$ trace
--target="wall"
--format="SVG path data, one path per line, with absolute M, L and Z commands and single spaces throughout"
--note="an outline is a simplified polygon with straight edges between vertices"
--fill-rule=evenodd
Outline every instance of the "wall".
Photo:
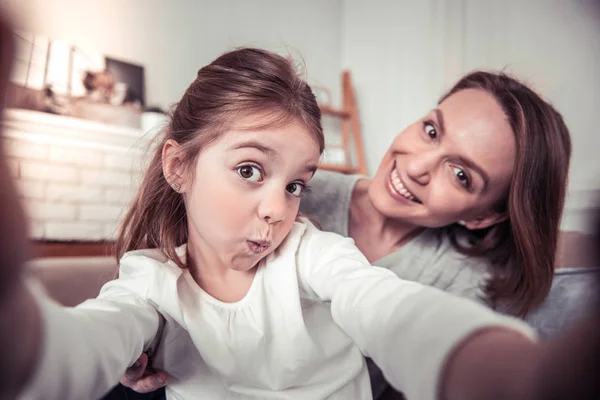
M 344 0 L 343 5 L 342 32 L 342 67 L 353 70 L 361 114 L 369 172 L 373 173 L 395 135 L 434 106 L 437 98 L 461 76 L 474 69 L 502 69 L 516 74 L 540 92 L 561 111 L 571 131 L 573 146 L 569 193 L 563 229 L 583 229 L 590 219 L 590 207 L 597 202 L 597 192 L 600 188 L 600 167 L 596 154 L 600 139 L 596 131 L 600 123 L 600 86 L 600 4 L 592 0 L 535 0 L 525 1 L 509 0 L 501 2 L 473 0 L 429 0 L 418 2 L 408 0 L 363 2 L 359 0 Z
M 594 160 L 600 137 L 595 132 L 600 123 L 600 84 L 597 73 L 600 69 L 600 11 L 593 0 L 544 0 L 492 2 L 471 0 L 375 1 L 352 0 L 326 1 L 226 0 L 222 1 L 94 0 L 83 2 L 72 0 L 0 0 L 0 4 L 13 13 L 27 29 L 114 56 L 145 64 L 148 103 L 167 106 L 178 99 L 199 68 L 224 51 L 240 45 L 257 45 L 284 52 L 300 52 L 308 66 L 308 78 L 311 83 L 332 89 L 334 104 L 339 104 L 339 74 L 342 68 L 351 69 L 356 87 L 369 172 L 373 173 L 394 136 L 435 104 L 437 97 L 463 74 L 475 68 L 503 68 L 516 73 L 538 89 L 561 110 L 572 132 L 574 150 L 567 213 L 563 227 L 579 230 L 590 218 L 590 209 L 597 199 L 590 194 L 600 189 L 600 165 Z
M 339 91 L 341 39 L 340 30 L 340 2 L 336 0 L 329 1 L 311 0 L 296 1 L 258 0 L 254 1 L 234 0 L 178 0 L 172 1 L 150 0 L 51 0 L 0 0 L 0 5 L 14 15 L 21 26 L 27 30 L 88 49 L 145 65 L 148 104 L 166 107 L 179 99 L 200 68 L 224 52 L 239 46 L 258 46 L 303 58 L 308 66 L 308 78 L 311 83 L 331 87 L 336 96 Z
M 200 0 L 163 1 L 159 0 L 0 0 L 0 6 L 12 14 L 19 28 L 145 66 L 147 104 L 168 107 L 179 99 L 200 68 L 224 52 L 239 46 L 258 46 L 291 55 L 307 64 L 307 77 L 310 83 L 331 88 L 334 102 L 339 102 L 341 45 L 339 1 L 310 0 L 298 2 L 226 0 L 222 1 Z M 32 219 L 32 236 L 39 239 L 60 240 L 97 240 L 113 238 L 122 212 L 134 194 L 141 152 L 137 146 L 143 132 L 70 119 L 62 119 L 46 114 L 16 111 L 8 114 L 5 133 L 8 137 L 9 160 Z
M 439 35 L 443 21 L 440 9 L 434 1 L 377 1 L 345 0 L 343 4 L 342 33 L 342 67 L 352 71 L 363 130 L 364 144 L 369 172 L 373 174 L 394 136 L 433 106 L 443 84 L 444 66 Z

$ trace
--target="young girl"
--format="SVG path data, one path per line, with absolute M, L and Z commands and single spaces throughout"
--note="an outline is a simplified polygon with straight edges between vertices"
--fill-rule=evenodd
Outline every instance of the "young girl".
M 98 297 L 74 308 L 63 308 L 37 295 L 43 322 L 40 357 L 21 398 L 30 399 L 72 399 L 97 398 L 110 389 L 144 349 L 154 354 L 156 366 L 169 374 L 168 399 L 245 399 L 249 398 L 308 399 L 371 399 L 371 391 L 363 354 L 373 358 L 393 384 L 411 399 L 431 399 L 456 393 L 483 393 L 451 390 L 453 382 L 465 383 L 465 367 L 455 366 L 475 333 L 490 330 L 516 332 L 521 344 L 529 344 L 530 330 L 523 322 L 495 314 L 484 307 L 420 285 L 400 280 L 390 271 L 371 266 L 349 238 L 317 230 L 308 220 L 298 217 L 299 201 L 317 167 L 324 144 L 319 108 L 310 89 L 285 58 L 258 49 L 242 49 L 225 54 L 201 70 L 173 112 L 172 119 L 123 224 L 117 244 L 120 267 L 119 278 L 105 285 Z

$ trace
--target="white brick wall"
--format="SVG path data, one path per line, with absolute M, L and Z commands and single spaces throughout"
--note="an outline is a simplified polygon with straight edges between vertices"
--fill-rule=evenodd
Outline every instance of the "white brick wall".
M 44 200 L 46 197 L 46 182 L 27 180 L 23 179 L 18 181 L 20 188 L 20 192 L 22 197 L 31 199 Z
M 45 235 L 44 236 L 44 231 L 45 223 L 32 220 L 31 220 L 29 224 L 29 226 L 30 236 L 35 239 L 43 239 Z
M 87 222 L 47 222 L 45 225 L 45 237 L 57 240 L 99 240 L 104 239 L 104 228 L 102 224 L 91 224 Z
M 22 137 L 6 137 L 6 149 L 9 156 L 9 166 L 17 182 L 31 220 L 30 227 L 30 236 L 37 239 L 98 241 L 115 238 L 120 219 L 135 193 L 141 166 L 140 157 L 143 152 L 122 146 L 122 150 L 115 148 L 86 148 L 76 143 L 70 145 L 59 142 L 32 140 L 26 135 Z
M 75 184 L 65 184 L 60 182 L 54 183 L 50 182 L 47 186 L 45 194 L 45 199 L 52 201 L 63 201 L 66 199 L 76 203 L 85 204 L 101 202 L 105 190 L 101 187 L 94 187 L 91 185 L 84 186 Z
M 129 188 L 124 187 L 119 189 L 108 188 L 104 191 L 105 201 L 108 204 L 119 204 L 124 205 L 129 203 L 134 197 L 136 192 L 133 187 Z
M 30 216 L 35 220 L 40 222 L 43 221 L 73 221 L 77 218 L 78 211 L 76 206 L 72 204 L 62 202 L 54 203 L 36 200 L 34 201 L 26 201 L 26 208 Z
M 47 149 L 44 145 L 36 143 L 29 141 L 24 141 L 13 139 L 8 139 L 7 137 L 6 142 L 6 146 L 5 148 L 8 155 L 11 156 L 23 158 L 29 160 L 43 160 L 47 159 Z
M 127 171 L 134 170 L 139 168 L 139 158 L 135 156 L 138 154 L 127 153 L 129 154 L 104 154 L 104 164 L 106 167 L 113 168 L 123 171 Z
M 103 166 L 103 156 L 101 152 L 79 149 L 75 152 L 73 148 L 53 146 L 49 150 L 49 161 L 53 163 L 68 164 L 72 164 L 78 166 L 84 166 L 99 167 Z
M 7 160 L 8 166 L 10 170 L 13 177 L 14 178 L 19 178 L 20 174 L 20 167 L 19 160 L 14 158 L 8 158 Z
M 85 221 L 113 221 L 118 222 L 119 219 L 123 211 L 123 207 L 119 206 L 105 205 L 82 205 L 80 208 L 80 220 Z
M 83 186 L 92 185 L 98 185 L 104 187 L 132 187 L 133 181 L 131 173 L 98 168 L 90 169 L 91 168 L 80 169 L 81 177 L 81 183 Z
M 23 159 L 20 163 L 20 177 L 25 179 L 45 181 L 64 182 L 68 183 L 71 182 L 79 182 L 79 172 L 77 166 L 59 165 L 53 164 L 47 161 L 48 162 L 37 161 L 33 162 Z

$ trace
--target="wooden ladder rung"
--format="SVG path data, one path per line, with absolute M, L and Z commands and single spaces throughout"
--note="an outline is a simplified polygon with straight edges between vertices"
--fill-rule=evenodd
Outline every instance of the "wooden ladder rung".
M 348 165 L 342 164 L 336 164 L 323 163 L 319 164 L 318 168 L 330 171 L 339 172 L 348 174 L 352 174 L 357 172 L 356 168 Z
M 342 72 L 342 108 L 335 108 L 328 104 L 323 104 L 319 106 L 323 115 L 329 115 L 341 119 L 342 141 L 341 146 L 328 146 L 328 148 L 340 148 L 344 151 L 346 164 L 330 163 L 321 163 L 318 168 L 349 174 L 357 174 L 366 175 L 367 171 L 362 139 L 359 119 L 354 90 L 351 80 L 351 75 L 349 71 Z M 354 154 L 356 158 L 356 166 L 352 165 L 350 158 L 351 154 Z M 353 145 L 354 151 L 350 150 Z
M 320 106 L 320 107 L 322 114 L 334 116 L 342 118 L 349 118 L 351 117 L 351 113 L 345 110 L 341 109 L 336 109 L 332 107 L 323 105 L 324 106 Z

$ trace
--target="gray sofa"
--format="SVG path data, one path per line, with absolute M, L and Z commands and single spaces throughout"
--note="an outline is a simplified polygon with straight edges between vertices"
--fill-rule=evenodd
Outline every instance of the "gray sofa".
M 571 326 L 578 320 L 590 314 L 597 306 L 597 297 L 600 293 L 600 267 L 588 267 L 584 268 L 564 268 L 556 271 L 550 293 L 541 306 L 529 313 L 525 320 L 536 329 L 542 338 L 551 338 L 559 335 Z

